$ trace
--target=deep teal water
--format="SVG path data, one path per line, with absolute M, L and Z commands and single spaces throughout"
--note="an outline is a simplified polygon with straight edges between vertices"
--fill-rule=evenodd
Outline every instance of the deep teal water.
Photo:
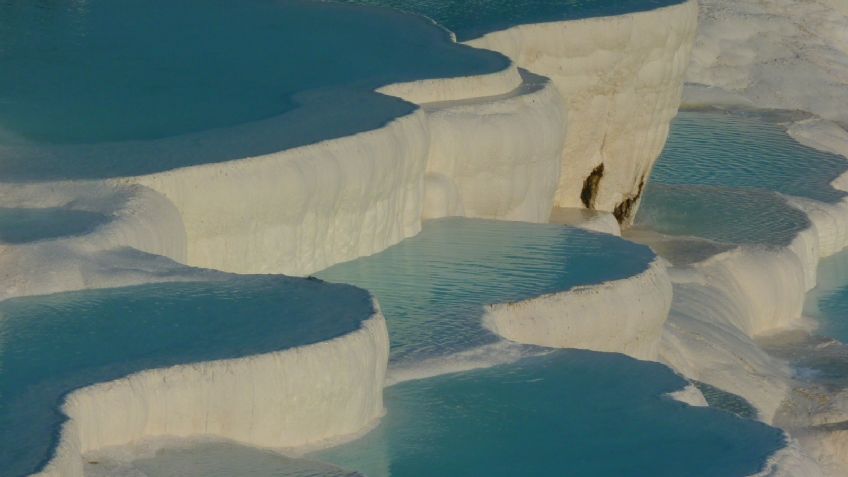
M 90 384 L 116 379 L 141 370 L 189 363 L 254 355 L 327 340 L 355 330 L 372 312 L 372 302 L 367 292 L 353 287 L 311 280 L 264 276 L 246 276 L 221 282 L 167 283 L 13 299 L 0 302 L 0 469 L 3 477 L 16 477 L 30 474 L 39 469 L 51 456 L 64 417 L 59 410 L 63 397 L 71 391 Z
M 44 208 L 40 209 L 24 208 L 0 208 L 0 243 L 18 244 L 67 236 L 81 235 L 90 232 L 99 226 L 108 222 L 109 218 L 101 214 L 78 210 L 59 208 Z
M 447 218 L 425 222 L 421 233 L 377 254 L 334 266 L 316 275 L 328 281 L 348 283 L 371 291 L 378 299 L 388 323 L 393 360 L 406 362 L 453 352 L 496 341 L 497 337 L 482 328 L 483 305 L 513 302 L 573 288 L 631 276 L 645 270 L 654 257 L 649 248 L 612 236 L 556 225 L 455 218 Z
M 124 176 L 266 153 L 378 127 L 393 118 L 409 113 L 414 105 L 371 92 L 374 88 L 394 82 L 487 73 L 505 69 L 509 60 L 498 54 L 454 44 L 447 33 L 423 18 L 389 9 L 304 0 L 179 0 L 91 0 L 84 2 L 59 2 L 0 0 L 0 171 L 3 181 Z M 91 144 L 144 141 L 100 147 Z M 147 140 L 185 135 L 165 142 Z
M 785 445 L 780 430 L 709 408 L 693 408 L 660 396 L 683 386 L 684 381 L 662 365 L 637 361 L 620 355 L 571 350 L 565 350 L 492 368 L 398 384 L 386 389 L 387 414 L 377 429 L 355 442 L 309 456 L 375 477 L 403 477 L 441 475 L 522 476 L 560 475 L 579 476 L 745 476 L 759 471 L 770 454 Z
M 423 15 L 456 33 L 458 41 L 465 41 L 482 36 L 487 33 L 523 24 L 582 19 L 592 17 L 609 16 L 649 10 L 680 3 L 684 0 L 341 0 L 357 4 L 387 6 Z

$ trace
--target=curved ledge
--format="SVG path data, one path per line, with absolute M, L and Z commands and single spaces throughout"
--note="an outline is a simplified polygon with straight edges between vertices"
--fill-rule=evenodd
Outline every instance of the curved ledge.
M 63 426 L 59 443 L 54 456 L 39 476 L 83 477 L 82 454 L 104 447 L 121 445 L 150 436 L 218 436 L 252 446 L 282 448 L 308 445 L 319 446 L 321 442 L 356 434 L 383 414 L 382 391 L 388 353 L 388 335 L 383 317 L 378 311 L 355 332 L 328 341 L 258 356 L 143 371 L 118 380 L 87 387 L 74 392 L 66 398 L 63 411 L 69 418 Z M 254 419 L 260 413 L 263 419 Z
M 0 196 L 0 206 L 11 209 L 83 211 L 101 216 L 103 220 L 80 234 L 58 235 L 40 240 L 18 243 L 0 243 L 0 300 L 17 296 L 43 294 L 88 288 L 100 282 L 107 286 L 142 283 L 150 279 L 150 274 L 140 273 L 143 269 L 164 271 L 171 268 L 165 258 L 181 262 L 186 260 L 186 234 L 180 214 L 171 202 L 153 190 L 137 185 L 65 182 L 48 184 L 4 184 Z M 127 275 L 133 267 L 142 276 L 136 279 Z
M 484 319 L 485 326 L 495 333 L 507 339 L 523 343 L 555 348 L 577 348 L 597 351 L 622 353 L 639 359 L 656 360 L 660 339 L 672 300 L 672 287 L 662 259 L 655 259 L 646 270 L 630 278 L 606 282 L 600 285 L 581 287 L 516 303 L 489 306 Z
M 20 476 L 39 470 L 48 475 L 81 475 L 81 454 L 103 447 L 130 443 L 145 437 L 211 435 L 265 447 L 319 446 L 327 439 L 338 439 L 361 431 L 382 414 L 382 397 L 389 347 L 385 321 L 374 299 L 362 289 L 310 280 L 263 276 L 229 277 L 212 281 L 118 288 L 0 301 L 1 331 L 0 422 L 18 431 L 0 436 L 0 464 L 9 475 Z

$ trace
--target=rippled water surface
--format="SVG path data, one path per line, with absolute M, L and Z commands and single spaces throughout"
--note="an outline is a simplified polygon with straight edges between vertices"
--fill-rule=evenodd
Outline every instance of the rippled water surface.
M 327 340 L 354 330 L 372 313 L 371 298 L 366 292 L 349 286 L 324 283 L 316 280 L 250 276 L 218 282 L 159 284 L 12 299 L 0 302 L 0 466 L 3 477 L 17 477 L 33 473 L 48 460 L 63 418 L 58 409 L 66 393 L 89 384 L 116 379 L 141 370 L 195 362 L 254 355 Z
M 516 25 L 617 15 L 646 10 L 682 3 L 683 0 L 343 0 L 351 3 L 388 6 L 420 14 L 431 18 L 455 33 L 459 41 L 469 40 L 491 32 L 505 29 Z
M 848 169 L 848 163 L 844 158 L 801 145 L 787 134 L 778 117 L 770 117 L 762 113 L 696 111 L 683 111 L 673 122 L 667 144 L 652 173 L 651 182 L 666 184 L 711 186 L 727 188 L 755 188 L 832 203 L 846 194 L 830 187 L 830 182 Z
M 60 208 L 0 208 L 0 243 L 17 244 L 68 236 L 81 235 L 91 231 L 110 220 L 107 216 L 91 212 Z
M 481 319 L 485 305 L 511 302 L 567 290 L 574 287 L 629 277 L 645 270 L 654 257 L 650 249 L 612 236 L 556 225 L 454 218 L 425 221 L 422 233 L 378 254 L 334 266 L 317 275 L 325 280 L 348 283 L 367 289 L 376 295 L 388 322 L 393 359 L 408 361 L 456 351 L 495 341 L 496 337 L 482 328 Z
M 790 206 L 783 197 L 774 192 L 759 189 L 718 187 L 697 185 L 669 185 L 661 183 L 650 183 L 647 188 L 635 222 L 637 229 L 649 229 L 665 234 L 680 236 L 694 236 L 728 244 L 764 244 L 780 246 L 788 245 L 798 233 L 810 225 L 808 218 L 803 212 Z
M 635 221 L 637 228 L 650 229 L 670 235 L 701 237 L 722 243 L 785 246 L 810 224 L 805 214 L 789 205 L 781 194 L 831 202 L 838 200 L 846 194 L 831 188 L 830 183 L 848 168 L 848 163 L 841 157 L 817 151 L 801 145 L 788 136 L 780 122 L 782 117 L 748 112 L 689 111 L 680 113 L 673 123 L 667 144 L 655 167 Z

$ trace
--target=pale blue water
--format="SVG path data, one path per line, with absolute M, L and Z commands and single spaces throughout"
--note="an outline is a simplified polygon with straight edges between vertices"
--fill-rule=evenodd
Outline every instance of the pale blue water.
M 497 337 L 482 328 L 483 305 L 512 302 L 566 290 L 574 287 L 629 277 L 645 270 L 654 257 L 649 248 L 609 235 L 556 225 L 455 218 L 426 221 L 421 233 L 378 254 L 337 265 L 317 274 L 321 278 L 329 281 L 349 283 L 368 290 L 378 298 L 389 327 L 393 361 L 409 361 L 444 354 L 495 341 Z
M 516 25 L 609 16 L 649 10 L 680 3 L 684 0 L 343 0 L 351 3 L 388 6 L 426 16 L 456 33 L 457 39 L 463 41 L 479 37 L 487 33 L 505 29 Z
M 811 224 L 804 213 L 786 203 L 785 199 L 776 193 L 760 189 L 742 188 L 730 188 L 696 185 L 669 185 L 661 183 L 649 183 L 635 222 L 636 228 L 646 228 L 670 235 L 701 237 L 718 242 L 732 244 L 763 244 L 779 246 L 788 245 L 800 231 L 805 229 Z
M 797 233 L 810 225 L 804 213 L 788 205 L 781 194 L 804 197 L 827 202 L 837 201 L 846 194 L 832 188 L 829 183 L 847 169 L 848 165 L 843 158 L 802 146 L 789 136 L 780 122 L 781 116 L 750 112 L 686 111 L 680 113 L 673 123 L 667 144 L 654 169 L 635 222 L 637 227 L 647 228 L 671 235 L 691 235 L 726 243 L 743 244 L 787 245 Z
M 487 73 L 504 69 L 509 61 L 500 55 L 451 43 L 448 33 L 420 17 L 388 9 L 303 0 L 179 0 L 91 0 L 84 2 L 55 2 L 0 0 L 0 177 L 7 181 L 132 175 L 271 152 L 378 127 L 393 118 L 410 112 L 414 105 L 371 92 L 374 88 L 393 82 Z M 91 144 L 140 140 L 145 142 L 96 147 Z M 165 142 L 147 140 L 190 134 L 197 133 Z M 218 127 L 226 130 L 202 134 Z
M 760 471 L 768 456 L 785 444 L 780 430 L 710 408 L 693 408 L 660 396 L 683 386 L 685 382 L 660 364 L 635 361 L 620 355 L 567 350 L 492 368 L 404 383 L 385 389 L 388 412 L 378 428 L 358 441 L 309 456 L 362 472 L 370 477 L 455 476 L 530 476 L 553 475 L 586 476 L 744 476 Z
M 0 302 L 0 470 L 3 477 L 16 477 L 30 474 L 38 469 L 49 459 L 64 417 L 59 410 L 63 397 L 71 391 L 90 384 L 116 379 L 141 370 L 189 363 L 254 355 L 327 340 L 355 330 L 373 311 L 369 293 L 350 286 L 324 283 L 320 281 L 266 276 L 246 276 L 221 282 L 170 283 L 12 299 Z
M 829 184 L 848 168 L 848 163 L 842 157 L 803 146 L 790 137 L 780 123 L 780 118 L 752 112 L 682 111 L 673 122 L 667 144 L 651 175 L 651 182 L 679 185 L 699 185 L 729 188 L 755 188 L 832 203 L 846 194 L 831 188 Z
M 18 244 L 62 237 L 86 234 L 109 220 L 108 216 L 92 212 L 62 208 L 6 208 L 0 207 L 0 243 Z

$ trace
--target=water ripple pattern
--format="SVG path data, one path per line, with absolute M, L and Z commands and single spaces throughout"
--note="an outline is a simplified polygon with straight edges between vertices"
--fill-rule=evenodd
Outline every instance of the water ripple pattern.
M 684 111 L 674 120 L 666 147 L 655 167 L 651 180 L 663 184 L 688 185 L 705 185 L 729 188 L 756 188 L 832 203 L 846 194 L 830 187 L 830 183 L 848 168 L 844 159 L 839 156 L 823 152 L 801 145 L 789 136 L 780 122 L 780 117 L 769 117 L 766 113 L 705 111 Z
M 665 234 L 680 236 L 690 235 L 728 244 L 764 244 L 776 246 L 787 246 L 799 232 L 811 224 L 803 212 L 788 205 L 783 197 L 774 192 L 757 189 L 741 188 L 736 189 L 701 185 L 669 185 L 658 183 L 648 185 L 636 223 L 638 229 L 646 228 Z
M 655 257 L 649 249 L 614 236 L 554 225 L 453 218 L 426 221 L 421 233 L 376 255 L 337 265 L 319 273 L 319 277 L 330 281 L 350 283 L 368 290 L 378 298 L 388 323 L 392 347 L 392 357 L 395 361 L 414 360 L 450 353 L 496 341 L 497 337 L 482 328 L 481 320 L 485 305 L 512 302 L 568 290 L 576 286 L 597 284 L 606 281 L 626 278 L 644 271 Z

